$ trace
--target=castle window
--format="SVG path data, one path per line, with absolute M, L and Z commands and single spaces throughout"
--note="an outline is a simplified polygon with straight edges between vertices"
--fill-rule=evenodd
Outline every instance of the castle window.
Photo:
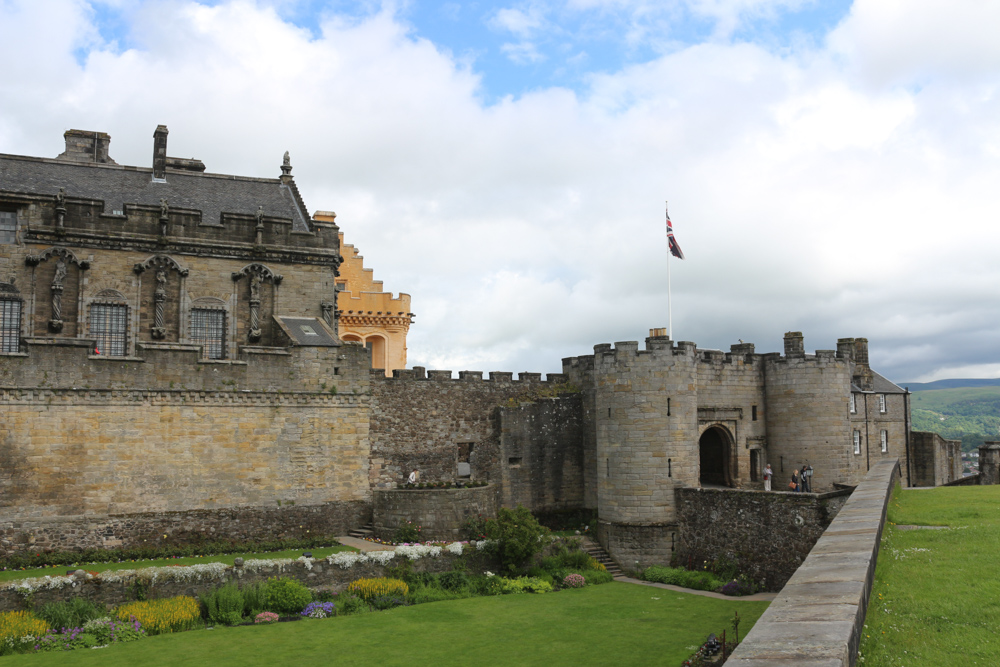
M 128 306 L 124 305 L 95 303 L 90 306 L 90 334 L 96 339 L 95 353 L 110 356 L 127 356 L 127 339 Z
M 510 468 L 521 468 L 522 459 L 521 457 L 508 457 L 508 464 Z
M 19 349 L 22 303 L 20 299 L 0 296 L 0 352 L 7 353 L 18 353 Z
M 12 244 L 16 242 L 17 214 L 13 211 L 0 211 L 0 244 Z
M 854 430 L 853 433 L 854 455 L 861 455 L 861 438 L 859 430 Z
M 856 413 L 856 399 L 855 394 L 851 393 L 849 399 L 849 410 L 851 414 Z
M 885 454 L 888 450 L 888 443 L 887 430 L 881 430 L 880 435 L 881 447 L 881 451 Z
M 884 394 L 878 394 L 879 409 L 880 413 L 886 413 L 886 398 Z
M 755 405 L 751 406 L 751 413 L 752 421 L 757 421 L 758 417 L 757 407 L 758 406 Z
M 212 359 L 225 359 L 225 337 L 226 333 L 225 320 L 225 311 L 217 309 L 192 308 L 191 313 L 191 342 L 202 345 L 205 358 Z

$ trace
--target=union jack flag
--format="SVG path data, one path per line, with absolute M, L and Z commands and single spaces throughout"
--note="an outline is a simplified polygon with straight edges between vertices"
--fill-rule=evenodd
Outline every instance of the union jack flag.
M 684 255 L 679 246 L 674 236 L 671 221 L 669 217 L 669 213 L 667 210 L 666 215 L 666 231 L 670 253 L 675 257 L 682 260 L 684 259 Z

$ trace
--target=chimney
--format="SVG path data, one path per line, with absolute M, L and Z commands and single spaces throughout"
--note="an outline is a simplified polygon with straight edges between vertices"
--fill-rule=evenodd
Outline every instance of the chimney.
M 874 391 L 873 375 L 869 365 L 868 344 L 867 338 L 856 338 L 854 341 L 854 359 L 855 365 L 853 377 L 853 383 L 865 391 Z
M 840 338 L 837 342 L 837 357 L 842 359 L 853 360 L 854 356 L 855 340 L 854 338 Z
M 167 140 L 168 130 L 165 125 L 158 125 L 154 133 L 153 170 L 153 180 L 165 180 L 167 158 L 166 154 L 167 150 Z
M 804 343 L 804 338 L 802 332 L 787 332 L 784 336 L 784 353 L 787 358 L 799 357 L 800 358 L 805 356 Z
M 55 158 L 61 160 L 88 163 L 111 164 L 118 164 L 108 156 L 111 135 L 103 132 L 88 131 L 72 129 L 64 132 L 65 151 Z

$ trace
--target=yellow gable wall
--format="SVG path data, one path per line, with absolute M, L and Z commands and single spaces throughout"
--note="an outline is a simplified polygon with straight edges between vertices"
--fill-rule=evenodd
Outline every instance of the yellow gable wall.
M 384 368 L 387 376 L 391 376 L 393 370 L 405 368 L 407 356 L 406 337 L 413 315 L 410 311 L 410 294 L 401 293 L 394 299 L 392 293 L 383 291 L 383 283 L 374 279 L 373 270 L 364 266 L 363 257 L 353 245 L 344 243 L 344 233 L 340 233 L 340 245 L 343 261 L 337 283 L 342 287 L 338 295 L 337 306 L 340 312 L 339 331 L 341 339 L 348 342 L 353 341 L 363 344 L 371 344 L 373 368 Z M 331 212 L 317 211 L 312 218 L 322 222 L 335 222 L 336 215 Z

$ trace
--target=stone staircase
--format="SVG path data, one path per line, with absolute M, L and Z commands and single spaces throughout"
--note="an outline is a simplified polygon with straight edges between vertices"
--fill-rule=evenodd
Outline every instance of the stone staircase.
M 588 538 L 582 543 L 581 548 L 592 557 L 603 565 L 610 574 L 614 577 L 620 577 L 625 575 L 619 566 L 599 544 Z
M 373 524 L 370 522 L 360 528 L 356 528 L 350 531 L 348 535 L 353 538 L 365 540 L 371 540 L 374 536 Z

